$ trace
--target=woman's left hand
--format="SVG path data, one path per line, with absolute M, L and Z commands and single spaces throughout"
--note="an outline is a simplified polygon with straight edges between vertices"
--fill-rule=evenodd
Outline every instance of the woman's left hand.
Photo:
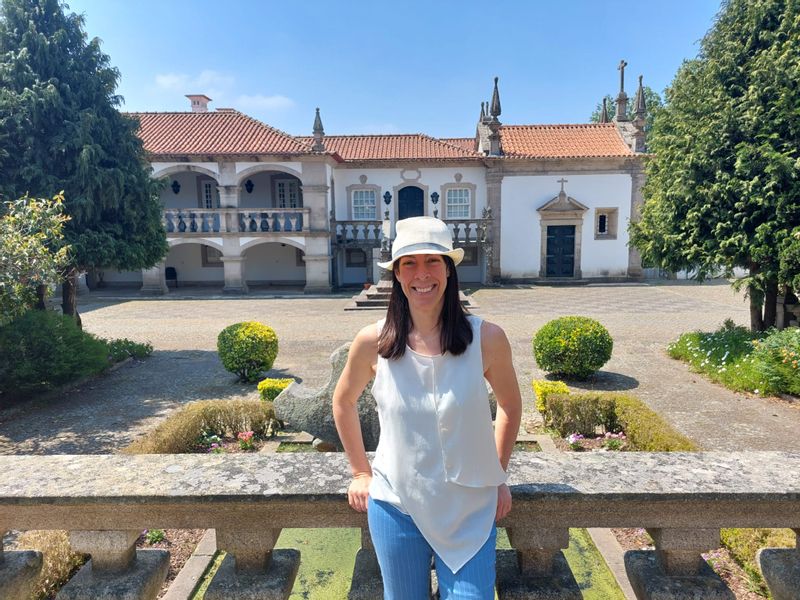
M 498 494 L 496 516 L 496 522 L 508 515 L 511 509 L 512 501 L 511 493 L 509 487 L 505 484 L 501 484 L 498 488 Z

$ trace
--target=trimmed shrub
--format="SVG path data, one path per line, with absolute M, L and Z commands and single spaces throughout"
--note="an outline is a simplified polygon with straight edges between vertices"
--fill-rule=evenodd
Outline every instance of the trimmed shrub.
M 581 379 L 587 378 L 602 367 L 611 357 L 613 341 L 606 328 L 596 320 L 579 316 L 568 316 L 555 319 L 549 322 L 536 332 L 533 341 L 533 353 L 538 366 L 546 372 L 571 376 Z
M 546 412 L 546 401 L 548 396 L 553 393 L 562 394 L 569 394 L 569 388 L 564 382 L 560 381 L 538 380 L 533 380 L 532 385 L 535 396 L 536 410 L 544 416 Z
M 616 415 L 614 404 L 614 398 L 612 394 L 589 393 L 585 394 L 552 394 L 547 397 L 546 411 L 547 419 L 562 437 L 573 432 L 586 436 L 594 435 L 598 427 L 602 427 L 604 431 L 615 432 L 621 430 Z
M 624 431 L 632 450 L 647 451 L 692 451 L 698 449 L 693 442 L 675 430 L 659 415 L 633 396 L 611 393 L 586 393 L 582 394 L 551 394 L 547 400 L 547 416 L 554 427 L 562 437 L 575 432 L 585 435 L 593 435 L 597 427 L 601 427 L 606 431 Z
M 60 315 L 52 311 L 32 310 L 0 328 L 0 394 L 4 398 L 22 398 L 54 388 L 89 375 L 100 373 L 109 366 L 107 342 L 79 329 L 72 317 Z
M 257 435 L 268 435 L 275 421 L 274 412 L 271 403 L 258 400 L 210 400 L 189 403 L 160 424 L 145 437 L 132 443 L 121 452 L 131 454 L 175 454 L 191 452 L 197 445 L 202 435 L 235 436 L 238 432 L 252 431 Z
M 267 378 L 258 383 L 258 390 L 262 400 L 271 402 L 285 389 L 292 383 L 294 382 L 294 379 L 288 378 Z
M 254 382 L 258 379 L 261 373 L 270 370 L 278 354 L 278 339 L 273 329 L 259 322 L 249 321 L 234 324 L 225 328 L 218 336 L 217 347 L 219 355 L 224 367 L 229 371 L 238 375 L 241 381 Z

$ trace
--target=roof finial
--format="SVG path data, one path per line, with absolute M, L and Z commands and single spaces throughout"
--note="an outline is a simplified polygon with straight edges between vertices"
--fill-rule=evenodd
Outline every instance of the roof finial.
M 495 76 L 494 81 L 494 88 L 490 108 L 490 114 L 493 120 L 497 120 L 501 113 L 501 108 L 499 96 L 498 84 L 499 78 Z
M 615 120 L 619 122 L 624 121 L 628 121 L 627 110 L 627 104 L 628 98 L 624 90 L 624 70 L 627 65 L 626 60 L 621 60 L 617 69 L 620 71 L 620 90 L 617 99 L 617 107 Z
M 481 102 L 480 121 L 482 121 L 484 120 L 486 116 L 485 109 L 485 103 L 483 102 Z
M 560 183 L 561 187 L 559 194 L 560 195 L 561 195 L 565 194 L 564 185 L 564 184 L 568 182 L 569 181 L 562 177 L 560 180 L 557 180 L 557 183 Z
M 638 79 L 639 83 L 636 95 L 635 106 L 635 112 L 638 118 L 640 116 L 644 118 L 646 111 L 646 104 L 642 81 L 644 77 L 640 74 Z
M 602 108 L 599 120 L 600 123 L 608 123 L 609 119 L 607 105 L 607 99 L 605 96 L 602 100 Z
M 317 106 L 313 128 L 314 143 L 312 149 L 317 152 L 325 152 L 324 137 L 324 130 L 320 115 L 320 110 Z

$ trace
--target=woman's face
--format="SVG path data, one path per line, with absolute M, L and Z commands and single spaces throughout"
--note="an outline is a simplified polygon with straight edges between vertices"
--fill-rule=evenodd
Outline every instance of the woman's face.
M 443 298 L 447 284 L 448 270 L 443 257 L 439 255 L 423 254 L 418 254 L 401 257 L 398 261 L 398 265 L 395 275 L 411 306 L 419 308 L 432 307 L 443 305 Z

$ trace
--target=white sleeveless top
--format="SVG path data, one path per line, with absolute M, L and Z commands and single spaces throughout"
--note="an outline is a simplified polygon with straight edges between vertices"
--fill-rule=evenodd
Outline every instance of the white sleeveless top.
M 373 477 L 369 492 L 373 499 L 384 501 L 409 514 L 426 540 L 452 571 L 456 572 L 473 557 L 489 537 L 496 513 L 497 486 L 506 481 L 506 475 L 500 464 L 495 446 L 487 388 L 484 380 L 480 330 L 482 320 L 474 316 L 467 316 L 473 331 L 473 341 L 459 357 L 448 353 L 436 356 L 421 355 L 408 347 L 401 359 L 385 359 L 379 356 L 372 392 L 377 404 L 381 433 L 372 467 Z M 377 323 L 379 330 L 383 327 L 383 320 Z

